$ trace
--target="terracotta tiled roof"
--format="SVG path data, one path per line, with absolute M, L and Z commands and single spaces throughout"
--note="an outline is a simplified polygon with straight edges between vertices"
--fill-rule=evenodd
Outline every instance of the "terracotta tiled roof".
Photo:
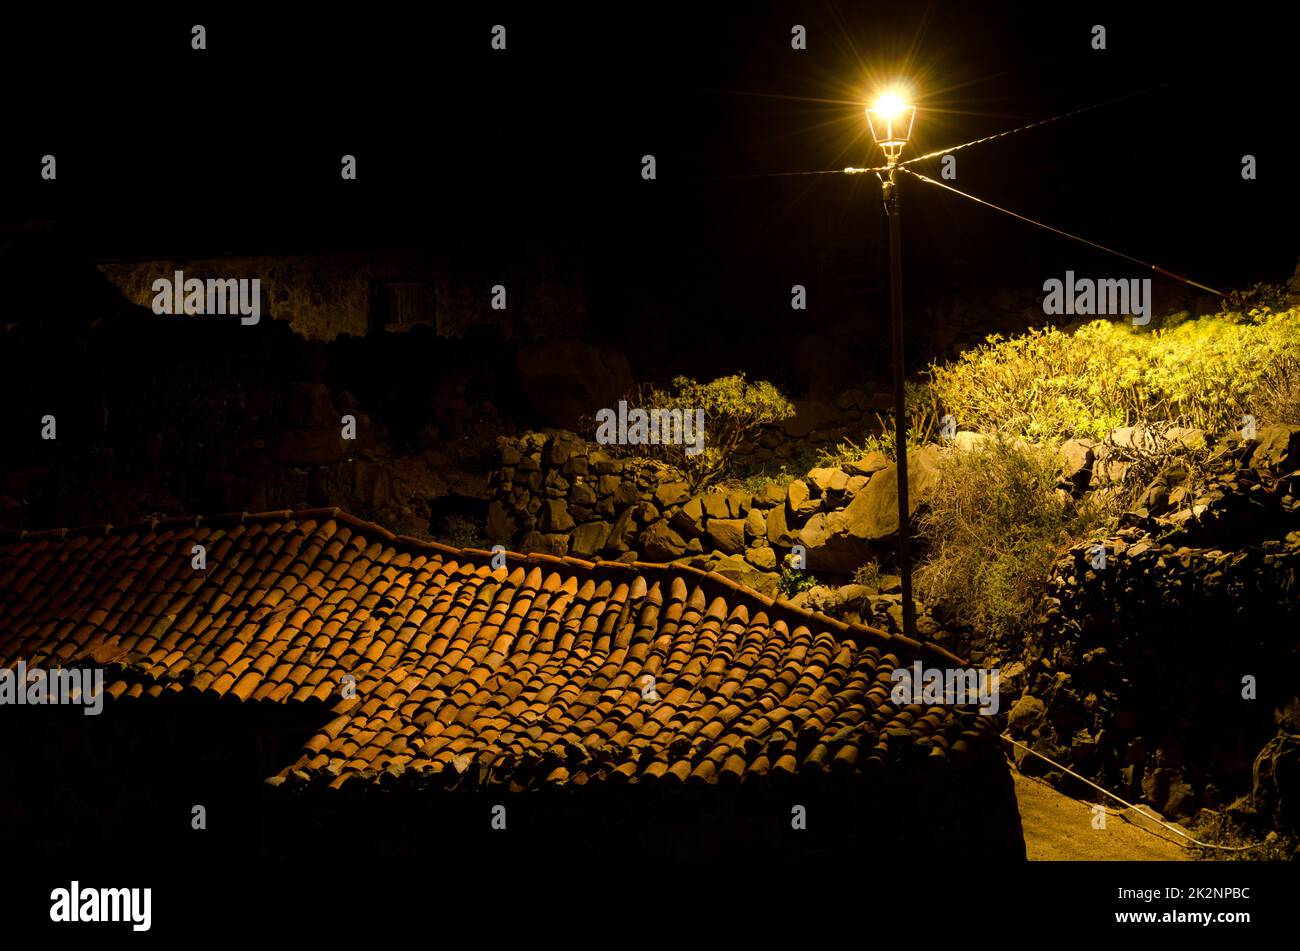
M 301 757 L 268 782 L 338 786 L 359 781 L 461 786 L 503 782 L 517 789 L 544 784 L 603 782 L 722 783 L 801 773 L 857 774 L 903 757 L 938 762 L 990 743 L 988 719 L 951 707 L 895 706 L 889 700 L 890 672 L 920 656 L 944 666 L 961 662 L 943 650 L 801 610 L 715 575 L 684 567 L 593 562 L 542 555 L 507 554 L 505 568 L 492 569 L 490 552 L 452 548 L 392 533 L 330 509 L 168 520 L 121 527 L 24 533 L 0 538 L 0 666 L 102 665 L 113 698 L 208 695 L 246 703 L 329 703 L 332 717 L 306 744 Z M 206 571 L 190 564 L 195 544 L 206 546 Z

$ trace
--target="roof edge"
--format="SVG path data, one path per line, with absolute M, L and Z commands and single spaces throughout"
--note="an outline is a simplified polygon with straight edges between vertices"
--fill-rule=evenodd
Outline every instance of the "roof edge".
M 784 598 L 774 598 L 719 574 L 683 564 L 651 562 L 590 561 L 576 557 L 504 551 L 508 563 L 577 568 L 597 574 L 639 573 L 669 578 L 679 576 L 692 578 L 719 593 L 737 593 L 756 601 L 783 619 L 795 618 L 800 625 L 814 624 L 848 640 L 865 636 L 885 648 L 955 666 L 965 666 L 967 661 L 942 647 L 870 626 L 846 622 L 799 606 Z M 397 533 L 377 523 L 354 516 L 335 506 L 318 508 L 273 510 L 258 513 L 240 512 L 144 519 L 120 527 L 107 523 L 70 528 L 54 528 L 35 531 L 0 529 L 0 543 L 48 540 L 66 540 L 86 536 L 106 536 L 113 533 L 154 532 L 165 529 L 215 527 L 283 521 L 334 520 L 360 532 L 409 549 L 430 551 L 479 564 L 489 564 L 495 552 L 483 549 L 453 547 L 440 542 Z

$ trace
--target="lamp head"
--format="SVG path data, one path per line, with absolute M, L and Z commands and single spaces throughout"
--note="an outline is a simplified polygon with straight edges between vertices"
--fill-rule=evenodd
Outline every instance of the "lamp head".
M 873 137 L 884 153 L 889 165 L 896 163 L 904 146 L 909 139 L 915 114 L 915 106 L 908 103 L 908 98 L 900 89 L 890 89 L 879 95 L 872 106 L 865 110 Z

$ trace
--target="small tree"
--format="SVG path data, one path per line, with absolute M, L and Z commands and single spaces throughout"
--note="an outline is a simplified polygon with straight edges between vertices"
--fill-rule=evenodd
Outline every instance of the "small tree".
M 675 377 L 667 387 L 640 387 L 629 399 L 628 403 L 646 409 L 679 410 L 684 414 L 702 411 L 704 422 L 703 450 L 697 454 L 688 453 L 683 445 L 661 444 L 642 447 L 646 454 L 675 466 L 687 477 L 692 491 L 696 491 L 717 480 L 726 470 L 739 446 L 756 435 L 763 425 L 786 419 L 794 414 L 794 406 L 768 381 L 746 381 L 742 373 L 704 383 L 682 376 Z

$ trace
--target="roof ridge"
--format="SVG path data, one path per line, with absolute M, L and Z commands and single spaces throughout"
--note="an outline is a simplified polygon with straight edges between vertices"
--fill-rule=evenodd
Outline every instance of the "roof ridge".
M 799 606 L 785 598 L 774 598 L 715 572 L 684 564 L 634 561 L 591 561 L 571 556 L 558 556 L 539 552 L 525 553 L 507 550 L 503 551 L 507 560 L 524 565 L 568 567 L 603 573 L 640 572 L 665 578 L 684 576 L 755 600 L 765 608 L 799 619 L 805 625 L 811 622 L 843 637 L 864 633 L 883 646 L 920 656 L 931 655 L 937 660 L 958 666 L 966 666 L 966 660 L 940 646 L 891 633 L 869 625 L 847 622 Z M 377 535 L 387 542 L 489 564 L 495 553 L 487 549 L 459 548 L 431 540 L 394 532 L 384 526 L 351 514 L 338 507 L 318 507 L 303 509 L 285 509 L 260 512 L 229 512 L 210 515 L 188 515 L 143 519 L 121 526 L 103 523 L 74 527 L 52 528 L 35 531 L 0 529 L 0 542 L 54 539 L 66 540 L 78 537 L 140 531 L 156 532 L 160 529 L 258 523 L 280 521 L 333 520 L 368 535 Z

